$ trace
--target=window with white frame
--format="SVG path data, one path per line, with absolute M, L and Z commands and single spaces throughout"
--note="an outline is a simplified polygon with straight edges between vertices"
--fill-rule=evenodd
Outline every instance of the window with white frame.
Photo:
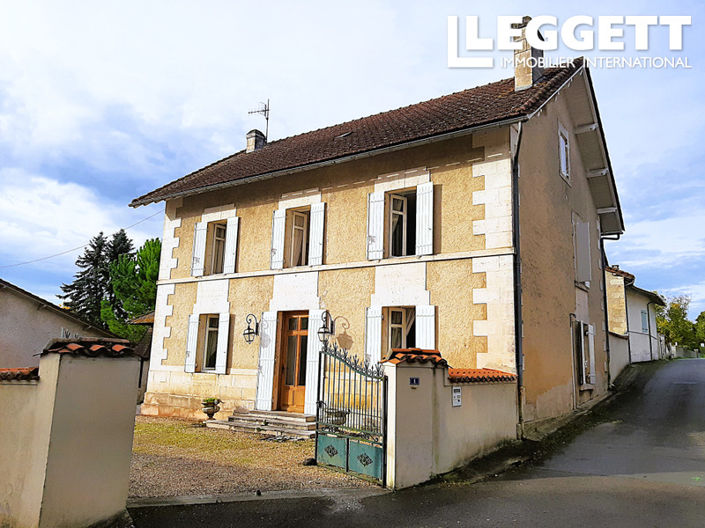
M 579 387 L 584 388 L 595 384 L 596 380 L 594 340 L 594 326 L 579 320 L 575 320 L 573 324 L 573 346 L 575 355 L 576 371 Z
M 234 214 L 228 218 L 209 221 L 206 214 L 203 220 L 195 224 L 194 233 L 191 272 L 194 277 L 217 274 L 234 273 L 236 261 L 238 226 L 239 219 Z
M 433 242 L 434 194 L 432 181 L 426 181 L 413 188 L 373 192 L 368 195 L 367 238 L 367 259 L 373 260 L 414 255 L 433 255 Z
M 308 264 L 308 253 L 307 255 L 309 232 L 309 209 L 305 210 L 296 210 L 290 211 L 290 217 L 287 222 L 289 224 L 288 243 L 289 248 L 288 263 L 288 267 L 304 266 Z
M 218 274 L 223 273 L 224 268 L 226 231 L 226 227 L 225 223 L 213 223 L 210 254 L 210 274 Z
M 415 313 L 414 307 L 386 307 L 383 312 L 383 320 L 386 322 L 385 329 L 386 336 L 383 356 L 387 358 L 393 349 L 416 348 Z
M 273 211 L 272 230 L 271 269 L 278 269 L 303 266 L 315 266 L 323 264 L 325 202 L 317 202 L 305 207 L 287 208 L 281 208 Z
M 396 192 L 388 193 L 387 198 L 388 220 L 386 228 L 387 234 L 387 238 L 386 243 L 387 249 L 386 253 L 388 257 L 396 257 L 412 255 L 416 255 L 416 190 L 405 192 Z
M 642 331 L 643 333 L 647 333 L 649 332 L 648 313 L 646 310 L 641 310 L 641 317 Z
M 203 349 L 203 357 L 201 366 L 204 371 L 214 370 L 216 368 L 217 348 L 218 343 L 219 317 L 218 315 L 208 315 L 205 319 L 205 325 Z
M 570 181 L 570 145 L 568 133 L 564 127 L 559 124 L 558 140 L 559 146 L 559 169 L 560 175 L 565 181 Z

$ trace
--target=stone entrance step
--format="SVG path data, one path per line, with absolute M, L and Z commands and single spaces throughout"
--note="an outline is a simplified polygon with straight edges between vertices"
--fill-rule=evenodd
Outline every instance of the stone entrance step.
M 278 436 L 284 436 L 298 438 L 311 438 L 315 436 L 315 416 L 279 411 L 252 411 L 250 412 L 235 412 L 225 420 L 212 420 L 204 422 L 207 427 Z

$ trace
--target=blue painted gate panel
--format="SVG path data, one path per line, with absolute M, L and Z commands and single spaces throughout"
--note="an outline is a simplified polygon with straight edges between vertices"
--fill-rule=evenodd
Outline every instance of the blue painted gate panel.
M 384 455 L 382 446 L 365 443 L 350 439 L 349 444 L 348 465 L 349 471 L 360 473 L 377 479 L 382 480 L 383 462 Z
M 316 458 L 318 462 L 338 467 L 346 470 L 347 448 L 347 438 L 324 435 L 319 435 L 317 443 L 317 454 Z

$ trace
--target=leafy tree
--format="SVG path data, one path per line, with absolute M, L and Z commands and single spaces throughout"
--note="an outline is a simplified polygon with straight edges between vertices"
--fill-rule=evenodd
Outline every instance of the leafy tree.
M 128 324 L 128 320 L 154 310 L 156 298 L 156 282 L 158 277 L 161 243 L 159 239 L 149 239 L 134 254 L 126 253 L 121 254 L 117 260 L 110 265 L 110 280 L 115 301 L 112 305 L 107 297 L 102 303 L 101 312 L 102 319 L 113 333 L 134 341 L 139 341 L 145 332 L 145 328 Z
M 657 307 L 657 327 L 659 332 L 665 336 L 667 342 L 674 343 L 687 348 L 697 348 L 696 327 L 688 318 L 688 309 L 690 302 L 690 297 L 684 295 L 671 298 L 666 307 Z
M 118 317 L 125 319 L 126 313 L 120 301 L 115 295 L 112 280 L 112 274 L 110 268 L 123 256 L 131 257 L 134 253 L 134 246 L 132 241 L 126 234 L 125 229 L 121 229 L 113 234 L 110 241 L 106 247 L 106 257 L 107 263 L 104 280 L 105 282 L 105 297 Z
M 705 343 L 705 310 L 698 315 L 696 319 L 695 326 L 696 341 L 700 350 L 700 343 Z
M 74 281 L 70 284 L 61 284 L 63 295 L 58 296 L 64 301 L 65 306 L 70 310 L 87 321 L 97 326 L 105 326 L 101 320 L 101 305 L 105 292 L 105 279 L 108 273 L 108 267 L 105 257 L 108 241 L 101 231 L 99 234 L 91 239 L 83 254 L 76 259 L 76 266 L 81 270 L 74 275 Z

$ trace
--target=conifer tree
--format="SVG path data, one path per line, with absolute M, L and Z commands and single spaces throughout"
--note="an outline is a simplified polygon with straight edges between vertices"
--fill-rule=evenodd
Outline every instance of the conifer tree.
M 93 325 L 105 327 L 101 319 L 101 305 L 105 292 L 105 279 L 109 271 L 108 264 L 106 260 L 106 248 L 108 244 L 107 238 L 101 232 L 91 239 L 83 254 L 77 258 L 76 265 L 80 270 L 74 276 L 74 281 L 70 284 L 62 284 L 61 288 L 63 292 L 59 297 L 63 300 L 66 307 L 77 315 Z
M 131 259 L 134 254 L 134 246 L 132 241 L 126 234 L 125 229 L 121 229 L 113 234 L 106 247 L 106 260 L 107 264 L 105 270 L 104 282 L 105 286 L 105 298 L 109 303 L 118 318 L 124 320 L 127 316 L 120 300 L 115 296 L 110 269 L 113 264 L 117 263 L 123 255 Z

